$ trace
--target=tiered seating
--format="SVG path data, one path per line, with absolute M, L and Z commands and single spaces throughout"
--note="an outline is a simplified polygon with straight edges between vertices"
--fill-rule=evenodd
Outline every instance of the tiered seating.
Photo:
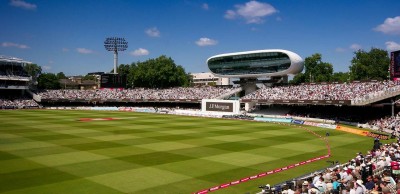
M 309 84 L 293 86 L 288 86 L 267 88 L 263 88 L 256 91 L 243 97 L 242 99 L 263 100 L 352 100 L 362 96 L 376 92 L 388 90 L 388 89 L 399 85 L 400 84 L 390 81 L 378 81 L 376 82 L 358 82 L 348 83 L 316 84 Z
M 39 93 L 42 99 L 102 99 L 106 100 L 111 99 L 139 99 L 143 100 L 148 99 L 168 100 L 175 99 L 211 99 L 216 98 L 220 96 L 225 93 L 232 91 L 234 89 L 228 88 L 206 87 L 201 87 L 197 88 L 191 87 L 192 88 L 177 87 L 179 88 L 161 89 L 147 89 L 141 88 L 137 89 L 117 90 L 104 89 L 102 90 L 50 90 Z

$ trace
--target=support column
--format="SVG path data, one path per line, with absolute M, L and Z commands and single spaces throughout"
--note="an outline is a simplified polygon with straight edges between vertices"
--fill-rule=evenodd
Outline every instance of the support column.
M 118 58 L 118 52 L 116 49 L 114 52 L 114 74 L 117 74 L 117 70 Z
M 396 103 L 394 98 L 391 98 L 391 116 L 395 116 L 395 105 Z

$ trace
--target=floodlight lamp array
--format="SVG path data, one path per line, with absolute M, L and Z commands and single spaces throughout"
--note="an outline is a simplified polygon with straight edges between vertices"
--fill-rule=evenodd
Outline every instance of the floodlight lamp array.
M 124 39 L 126 38 L 110 37 L 108 38 L 106 38 L 106 40 L 104 42 L 105 49 L 108 51 L 125 51 L 128 47 L 128 42 Z

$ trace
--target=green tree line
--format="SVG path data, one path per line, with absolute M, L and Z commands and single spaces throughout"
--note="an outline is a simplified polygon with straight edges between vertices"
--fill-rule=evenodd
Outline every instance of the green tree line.
M 191 78 L 189 74 L 185 72 L 185 70 L 182 66 L 178 65 L 169 57 L 163 55 L 154 59 L 150 59 L 143 62 L 138 62 L 129 64 L 122 64 L 118 66 L 118 73 L 127 77 L 127 87 L 130 88 L 136 87 L 155 88 L 164 88 L 186 86 L 190 86 L 191 82 Z M 60 85 L 60 79 L 67 79 L 66 75 L 62 72 L 56 74 L 52 73 L 43 73 L 41 67 L 36 64 L 28 64 L 24 67 L 28 74 L 32 76 L 34 84 L 40 89 L 59 89 L 63 86 Z M 82 80 L 93 80 L 94 76 L 86 75 Z
M 304 63 L 305 68 L 304 72 L 297 74 L 291 81 L 292 84 L 298 84 L 308 82 L 344 82 L 356 80 L 387 80 L 389 75 L 388 71 L 389 67 L 390 59 L 386 50 L 375 48 L 371 48 L 370 51 L 359 50 L 354 52 L 354 56 L 351 61 L 348 72 L 333 72 L 333 65 L 330 63 L 322 61 L 322 55 L 318 53 L 312 55 L 312 56 L 305 58 Z

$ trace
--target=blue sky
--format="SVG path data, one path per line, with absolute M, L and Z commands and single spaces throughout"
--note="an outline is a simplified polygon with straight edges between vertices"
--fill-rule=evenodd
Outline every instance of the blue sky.
M 126 0 L 0 0 L 0 55 L 17 57 L 41 65 L 44 71 L 54 73 L 63 72 L 67 75 L 84 75 L 89 72 L 110 71 L 113 67 L 113 53 L 105 50 L 103 43 L 107 37 L 124 37 L 129 43 L 127 50 L 119 53 L 119 63 L 128 64 L 164 55 L 172 58 L 176 64 L 183 66 L 188 73 L 209 72 L 205 61 L 211 56 L 224 53 L 264 49 L 286 49 L 299 54 L 303 59 L 315 53 L 322 53 L 322 61 L 331 63 L 336 71 L 347 71 L 355 50 L 362 49 L 368 51 L 373 47 L 388 50 L 400 50 L 400 0 L 272 0 L 268 1 L 224 0 L 203 1 L 191 0 Z

